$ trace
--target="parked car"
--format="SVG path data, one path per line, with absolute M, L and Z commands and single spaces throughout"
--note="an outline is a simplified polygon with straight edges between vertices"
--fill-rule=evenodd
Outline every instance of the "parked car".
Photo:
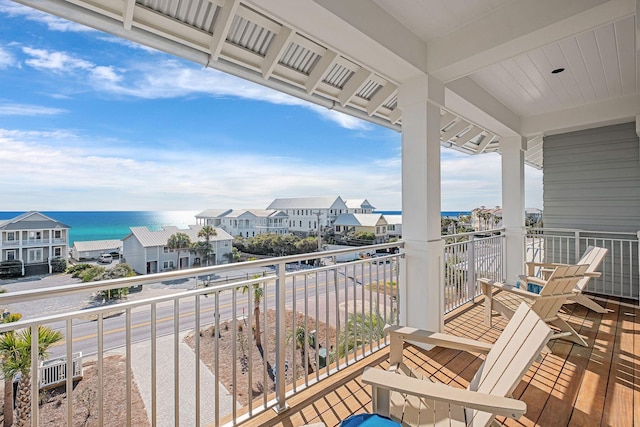
M 98 261 L 99 263 L 103 263 L 108 264 L 112 263 L 113 259 L 112 255 L 107 253 L 104 253 L 99 256 Z

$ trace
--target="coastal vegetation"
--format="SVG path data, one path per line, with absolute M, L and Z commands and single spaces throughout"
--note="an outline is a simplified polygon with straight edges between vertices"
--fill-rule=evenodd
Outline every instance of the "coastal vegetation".
M 188 235 L 184 233 L 179 232 L 170 236 L 167 242 L 167 247 L 172 251 L 177 251 L 177 260 L 176 265 L 178 266 L 178 270 L 182 268 L 180 261 L 180 256 L 182 252 L 190 249 L 192 244 Z
M 234 239 L 233 246 L 241 252 L 258 255 L 271 256 L 283 256 L 314 252 L 318 249 L 318 244 L 317 237 L 300 238 L 292 234 L 284 235 L 269 233 L 265 233 L 249 238 L 245 238 L 238 236 Z
M 67 273 L 71 274 L 75 278 L 80 278 L 83 283 L 87 282 L 114 279 L 135 276 L 136 274 L 132 267 L 125 263 L 120 263 L 110 269 L 104 268 L 106 267 L 85 263 L 72 266 L 67 269 Z M 129 292 L 129 287 L 123 287 L 125 288 L 110 289 L 99 291 L 96 295 L 97 298 L 104 300 L 118 299 L 126 296 Z

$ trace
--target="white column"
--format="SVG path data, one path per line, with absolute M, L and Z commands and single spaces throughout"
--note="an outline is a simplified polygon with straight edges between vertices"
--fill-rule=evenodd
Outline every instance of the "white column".
M 400 86 L 398 93 L 398 105 L 402 112 L 402 194 L 403 238 L 405 245 L 404 280 L 400 280 L 400 320 L 402 324 L 434 331 L 441 331 L 443 327 L 443 312 L 444 308 L 443 291 L 443 256 L 444 244 L 441 239 L 440 219 L 441 211 L 440 148 L 440 108 L 444 101 L 444 87 L 439 81 L 427 76 L 421 76 Z
M 524 156 L 526 148 L 526 138 L 519 136 L 514 137 L 505 137 L 500 140 L 500 150 L 502 157 L 502 190 L 503 224 L 506 236 L 505 249 L 505 268 L 506 280 L 511 283 L 515 283 L 519 274 L 523 274 L 524 270 L 525 213 L 524 194 Z

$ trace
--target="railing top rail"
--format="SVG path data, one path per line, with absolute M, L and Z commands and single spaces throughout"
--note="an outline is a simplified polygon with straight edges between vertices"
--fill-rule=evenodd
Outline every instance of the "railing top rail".
M 531 227 L 527 228 L 527 232 L 534 231 L 552 232 L 575 233 L 575 232 L 593 234 L 612 235 L 633 236 L 634 238 L 638 238 L 638 232 L 623 232 L 603 231 L 599 231 L 579 229 L 553 228 L 541 228 Z
M 453 238 L 464 237 L 474 235 L 479 235 L 492 234 L 501 233 L 505 231 L 505 228 L 499 228 L 501 229 L 496 229 L 477 231 L 461 233 L 456 234 L 442 235 L 441 238 L 442 240 L 447 239 Z
M 47 288 L 11 292 L 0 295 L 0 307 L 13 303 L 53 297 L 65 296 L 82 292 L 88 292 L 149 284 L 164 281 L 210 275 L 232 270 L 239 270 L 244 268 L 267 267 L 279 264 L 291 263 L 313 259 L 332 257 L 342 254 L 399 247 L 404 247 L 404 241 L 397 242 L 311 253 L 280 257 L 276 257 L 259 260 L 213 266 L 194 268 L 186 270 L 178 270 L 167 272 L 100 281 L 67 285 Z

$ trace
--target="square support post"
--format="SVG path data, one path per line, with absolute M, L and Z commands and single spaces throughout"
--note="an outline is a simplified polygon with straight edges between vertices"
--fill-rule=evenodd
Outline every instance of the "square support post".
M 423 75 L 405 83 L 398 89 L 398 105 L 402 112 L 402 192 L 403 238 L 405 242 L 405 260 L 404 277 L 400 281 L 401 312 L 400 324 L 441 332 L 443 326 L 444 295 L 443 262 L 444 243 L 441 238 L 440 111 L 444 101 L 444 85 L 430 76 Z
M 505 137 L 500 140 L 500 152 L 502 156 L 502 189 L 503 223 L 506 237 L 505 246 L 505 280 L 514 285 L 519 275 L 524 274 L 525 238 L 524 167 L 524 155 L 526 148 L 526 138 L 519 136 L 514 137 Z

